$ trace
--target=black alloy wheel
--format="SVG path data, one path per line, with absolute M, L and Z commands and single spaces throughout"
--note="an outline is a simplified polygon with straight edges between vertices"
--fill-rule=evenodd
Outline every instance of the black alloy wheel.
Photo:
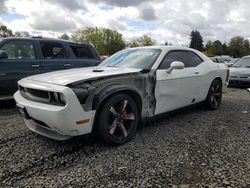
M 101 139 L 110 144 L 116 145 L 123 144 L 130 140 L 135 134 L 138 123 L 138 109 L 136 104 L 134 100 L 129 95 L 125 94 L 116 94 L 108 99 L 102 106 L 100 110 L 99 112 L 98 110 L 97 129 L 99 135 L 100 135 Z
M 222 85 L 220 81 L 216 79 L 216 80 L 213 81 L 211 85 L 209 90 L 208 95 L 205 102 L 207 107 L 212 110 L 214 110 L 218 109 L 221 103 L 222 97 Z

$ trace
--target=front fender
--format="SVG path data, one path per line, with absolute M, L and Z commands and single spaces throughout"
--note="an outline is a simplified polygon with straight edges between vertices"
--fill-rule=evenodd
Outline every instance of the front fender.
M 140 93 L 136 88 L 125 86 L 127 85 L 119 84 L 112 84 L 114 85 L 110 85 L 102 89 L 94 98 L 93 105 L 93 109 L 96 110 L 97 110 L 103 101 L 108 97 L 114 94 L 115 93 L 124 91 L 125 92 L 130 93 L 136 96 L 133 97 L 139 98 L 140 102 L 140 104 L 142 99 Z

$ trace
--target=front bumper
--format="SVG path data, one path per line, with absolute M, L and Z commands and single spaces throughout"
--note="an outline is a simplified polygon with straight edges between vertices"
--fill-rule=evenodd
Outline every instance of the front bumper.
M 230 77 L 229 80 L 229 86 L 237 86 L 250 87 L 250 78 L 234 78 Z
M 18 91 L 13 95 L 18 107 L 26 108 L 25 109 L 29 118 L 24 117 L 25 123 L 29 129 L 37 133 L 50 138 L 58 140 L 65 140 L 71 137 L 86 134 L 91 132 L 92 130 L 95 115 L 95 111 L 91 111 L 85 112 L 82 107 L 73 91 L 68 87 L 39 82 L 39 83 L 29 80 L 23 80 L 19 81 L 19 85 L 24 87 L 38 89 L 42 89 L 46 91 L 51 91 L 60 92 L 64 94 L 66 101 L 66 106 L 59 106 L 37 102 L 25 99 Z M 77 122 L 81 121 L 85 120 L 83 124 L 78 124 Z

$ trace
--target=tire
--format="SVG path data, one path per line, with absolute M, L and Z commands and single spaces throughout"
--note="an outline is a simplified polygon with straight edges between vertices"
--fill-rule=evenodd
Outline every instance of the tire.
M 206 107 L 211 110 L 215 110 L 218 109 L 221 103 L 222 97 L 222 85 L 220 81 L 216 79 L 215 81 L 214 79 L 209 89 L 209 91 L 206 99 L 205 102 Z
M 128 95 L 124 94 L 116 94 L 107 99 L 98 111 L 97 118 L 97 125 L 96 130 L 99 137 L 105 142 L 112 145 L 120 145 L 125 143 L 129 141 L 135 134 L 138 124 L 139 119 L 138 110 L 137 106 L 133 98 Z

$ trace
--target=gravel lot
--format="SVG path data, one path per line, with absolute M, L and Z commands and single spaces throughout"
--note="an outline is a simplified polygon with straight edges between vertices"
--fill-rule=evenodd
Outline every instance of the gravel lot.
M 250 94 L 246 90 L 229 88 L 225 91 L 222 105 L 218 111 L 208 111 L 199 106 L 152 122 L 138 131 L 136 136 L 130 143 L 117 147 L 106 146 L 90 136 L 80 137 L 64 142 L 57 142 L 37 135 L 26 128 L 22 120 L 16 113 L 14 101 L 0 103 L 0 187 L 8 186 L 53 187 L 71 186 L 76 187 L 180 187 L 250 187 Z

